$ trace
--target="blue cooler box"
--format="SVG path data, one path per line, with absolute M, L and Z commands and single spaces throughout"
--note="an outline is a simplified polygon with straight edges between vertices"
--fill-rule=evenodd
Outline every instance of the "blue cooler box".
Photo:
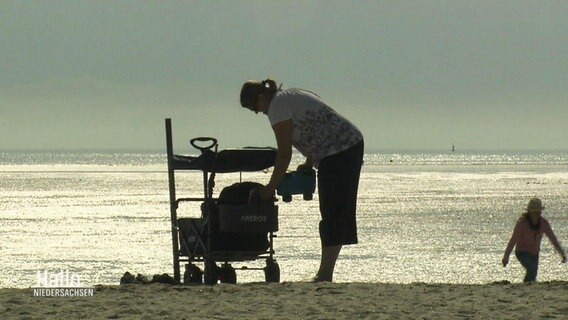
M 292 195 L 302 194 L 304 200 L 312 200 L 315 191 L 316 181 L 316 175 L 315 170 L 311 170 L 306 172 L 302 172 L 294 171 L 286 174 L 280 183 L 277 188 L 277 194 L 282 196 L 284 202 L 290 202 L 292 199 Z

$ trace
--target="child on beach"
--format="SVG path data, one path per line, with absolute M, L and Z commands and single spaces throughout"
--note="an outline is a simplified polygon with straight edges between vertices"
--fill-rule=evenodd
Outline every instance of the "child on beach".
M 541 200 L 537 198 L 534 198 L 529 201 L 526 211 L 518 220 L 516 224 L 510 240 L 506 248 L 502 261 L 503 267 L 507 266 L 513 247 L 515 247 L 515 255 L 518 260 L 526 271 L 524 282 L 532 282 L 536 281 L 538 268 L 540 247 L 543 234 L 547 236 L 557 251 L 562 257 L 562 262 L 565 263 L 567 259 L 566 254 L 560 244 L 552 230 L 548 221 L 542 215 L 542 211 L 544 207 Z

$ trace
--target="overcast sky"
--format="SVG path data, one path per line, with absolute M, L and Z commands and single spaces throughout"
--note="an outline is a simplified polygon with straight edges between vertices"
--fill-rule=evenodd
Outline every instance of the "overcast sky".
M 450 149 L 453 142 L 457 149 L 539 149 L 568 150 L 568 1 L 483 0 L 351 1 L 322 0 L 306 1 L 79 1 L 44 1 L 2 0 L 0 4 L 0 150 L 25 149 L 142 149 L 165 150 L 164 118 L 172 117 L 176 152 L 189 151 L 188 139 L 197 136 L 216 136 L 222 147 L 276 145 L 266 116 L 249 112 L 239 106 L 239 91 L 244 80 L 272 77 L 287 87 L 302 87 L 317 92 L 335 109 L 353 121 L 364 132 L 367 149 Z

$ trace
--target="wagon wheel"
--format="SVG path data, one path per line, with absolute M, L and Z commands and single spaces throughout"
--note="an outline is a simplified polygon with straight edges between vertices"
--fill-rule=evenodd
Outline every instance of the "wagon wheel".
M 204 265 L 204 283 L 208 285 L 213 285 L 217 283 L 218 279 L 218 275 L 219 273 L 218 268 L 215 262 L 215 261 L 206 259 Z
M 266 282 L 276 282 L 276 283 L 280 282 L 280 270 L 279 266 L 277 262 L 271 258 L 267 258 L 269 259 L 266 259 L 266 266 L 264 269 L 265 276 Z
M 235 270 L 230 264 L 226 263 L 221 266 L 219 278 L 221 283 L 223 283 L 236 284 L 237 280 L 237 276 Z
M 184 273 L 184 283 L 188 284 L 191 283 L 199 283 L 197 284 L 203 283 L 203 271 L 197 266 L 193 264 L 186 264 L 186 269 Z

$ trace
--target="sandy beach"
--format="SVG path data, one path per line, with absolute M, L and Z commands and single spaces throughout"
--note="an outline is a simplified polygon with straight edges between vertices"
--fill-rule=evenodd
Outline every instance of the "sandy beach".
M 6 319 L 545 319 L 568 319 L 568 282 L 545 282 L 525 285 L 520 283 L 496 283 L 477 285 L 443 284 L 329 283 L 285 282 L 273 283 L 220 284 L 213 286 L 198 285 L 132 284 L 117 286 L 96 286 L 93 297 L 33 297 L 33 289 L 0 289 L 0 319 Z

